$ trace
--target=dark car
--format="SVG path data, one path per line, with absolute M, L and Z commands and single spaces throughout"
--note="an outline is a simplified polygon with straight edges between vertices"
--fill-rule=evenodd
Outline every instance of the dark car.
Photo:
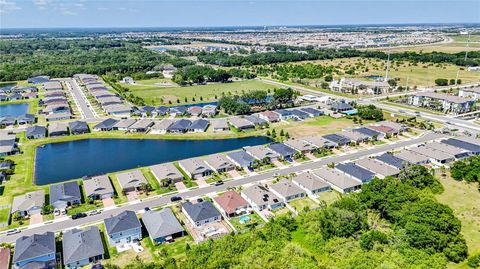
M 77 213 L 73 215 L 72 214 L 72 219 L 77 219 L 82 218 L 87 216 L 87 214 L 85 213 Z
M 220 180 L 216 182 L 215 181 L 215 186 L 219 186 L 224 184 L 224 182 Z
M 179 201 L 182 200 L 182 197 L 176 196 L 174 196 L 170 198 L 171 202 Z

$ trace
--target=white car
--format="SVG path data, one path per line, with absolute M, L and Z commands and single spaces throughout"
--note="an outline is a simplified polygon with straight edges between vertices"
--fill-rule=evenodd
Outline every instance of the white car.
M 7 236 L 13 235 L 21 232 L 20 230 L 15 228 L 15 229 L 8 230 L 6 233 Z

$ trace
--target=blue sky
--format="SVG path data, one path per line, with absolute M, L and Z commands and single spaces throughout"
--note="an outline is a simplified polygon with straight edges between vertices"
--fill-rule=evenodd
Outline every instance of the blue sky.
M 312 0 L 308 1 L 280 0 L 275 1 L 261 0 L 201 0 L 193 1 L 179 0 L 175 1 L 159 0 L 50 0 L 0 0 L 0 28 L 25 28 L 32 27 L 36 28 L 53 27 L 163 27 L 208 26 L 297 25 L 361 24 L 424 23 L 480 22 L 480 0 L 378 0 L 374 1 L 364 0 Z

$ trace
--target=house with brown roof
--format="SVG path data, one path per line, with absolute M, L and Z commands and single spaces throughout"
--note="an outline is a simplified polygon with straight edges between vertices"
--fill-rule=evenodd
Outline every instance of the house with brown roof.
M 250 207 L 247 201 L 238 193 L 234 191 L 228 191 L 220 196 L 213 198 L 214 202 L 220 210 L 222 214 L 224 214 L 229 218 L 245 214 L 249 212 Z
M 280 119 L 280 115 L 272 111 L 264 111 L 259 113 L 259 118 L 260 118 L 272 123 L 273 122 L 278 122 L 282 119 Z
M 366 128 L 382 133 L 385 136 L 391 136 L 398 135 L 398 131 L 390 127 L 381 125 L 371 125 Z

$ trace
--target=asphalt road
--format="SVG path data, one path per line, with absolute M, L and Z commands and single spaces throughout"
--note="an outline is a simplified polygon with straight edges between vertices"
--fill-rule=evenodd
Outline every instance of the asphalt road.
M 72 94 L 72 96 L 75 100 L 75 102 L 80 110 L 81 110 L 82 118 L 87 119 L 93 119 L 97 117 L 97 116 L 90 104 L 86 97 L 82 92 L 79 85 L 77 83 L 74 79 L 64 79 L 65 83 L 69 89 Z
M 338 163 L 356 159 L 363 157 L 409 146 L 445 137 L 444 135 L 433 133 L 427 133 L 419 138 L 396 142 L 392 144 L 388 144 L 343 155 L 338 155 L 313 161 L 260 174 L 250 176 L 226 182 L 222 185 L 218 186 L 211 185 L 207 187 L 190 190 L 182 193 L 163 196 L 116 208 L 105 210 L 100 214 L 75 220 L 69 219 L 40 226 L 25 229 L 20 233 L 8 236 L 4 235 L 0 236 L 0 243 L 10 243 L 22 236 L 28 236 L 49 231 L 57 232 L 79 226 L 82 226 L 99 222 L 106 218 L 126 210 L 140 211 L 146 207 L 152 207 L 159 206 L 171 203 L 170 198 L 174 196 L 179 196 L 184 199 L 201 196 L 211 193 L 221 191 L 228 188 L 269 179 L 274 177 L 274 174 L 285 175 L 296 172 L 312 169 L 316 169 L 331 163 Z

